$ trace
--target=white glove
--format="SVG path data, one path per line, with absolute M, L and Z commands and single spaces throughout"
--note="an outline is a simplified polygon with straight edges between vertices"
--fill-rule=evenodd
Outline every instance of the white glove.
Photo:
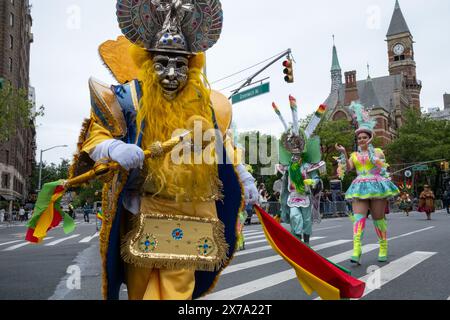
M 145 158 L 144 153 L 142 149 L 136 145 L 132 144 L 127 144 L 119 140 L 111 139 L 112 140 L 107 140 L 98 145 L 95 149 L 90 152 L 90 156 L 95 162 L 103 158 L 109 158 L 114 161 L 118 163 L 126 170 L 141 168 L 142 170 Z
M 236 167 L 238 174 L 239 178 L 241 181 L 244 187 L 246 205 L 247 204 L 253 205 L 258 203 L 259 195 L 258 190 L 257 190 L 254 177 L 248 172 L 242 164 Z

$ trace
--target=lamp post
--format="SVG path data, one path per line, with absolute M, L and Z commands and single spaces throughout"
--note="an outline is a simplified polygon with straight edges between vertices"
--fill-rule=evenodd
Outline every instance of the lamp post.
M 64 147 L 68 147 L 68 145 L 57 145 L 59 146 L 54 146 L 50 148 L 42 150 L 41 148 L 40 152 L 40 156 L 39 171 L 38 191 L 38 192 L 41 191 L 42 175 L 42 164 L 43 166 L 42 160 L 42 156 L 44 152 L 57 148 Z

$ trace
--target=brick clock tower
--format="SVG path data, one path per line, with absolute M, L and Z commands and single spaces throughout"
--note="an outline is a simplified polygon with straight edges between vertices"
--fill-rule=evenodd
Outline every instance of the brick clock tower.
M 413 37 L 409 29 L 400 7 L 398 0 L 396 0 L 394 12 L 387 35 L 387 39 L 389 63 L 389 71 L 390 75 L 394 75 L 403 74 L 406 86 L 406 90 L 410 100 L 410 106 L 420 112 L 421 108 L 420 95 L 422 88 L 421 81 L 418 81 L 416 75 L 416 63 L 414 59 L 414 44 Z

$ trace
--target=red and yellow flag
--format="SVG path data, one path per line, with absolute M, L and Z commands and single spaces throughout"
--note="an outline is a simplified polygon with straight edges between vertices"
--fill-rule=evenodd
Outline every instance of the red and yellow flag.
M 48 231 L 57 226 L 63 221 L 63 229 L 66 234 L 73 232 L 75 228 L 75 224 L 71 216 L 63 211 L 60 206 L 61 199 L 65 191 L 63 184 L 63 180 L 45 184 L 39 194 L 32 217 L 27 225 L 28 229 L 25 239 L 30 242 L 39 243 L 44 239 Z
M 354 299 L 359 298 L 363 295 L 365 288 L 365 283 L 359 280 L 354 278 L 304 244 L 287 231 L 284 227 L 258 206 L 255 206 L 255 210 L 263 227 L 264 232 L 269 242 L 275 251 L 287 261 L 295 270 L 299 281 L 307 294 L 310 295 L 315 291 L 324 300 Z

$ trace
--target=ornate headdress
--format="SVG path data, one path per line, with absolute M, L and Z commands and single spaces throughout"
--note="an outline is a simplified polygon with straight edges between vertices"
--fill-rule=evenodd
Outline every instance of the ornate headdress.
M 320 122 L 327 108 L 325 105 L 321 105 L 313 116 L 305 131 L 299 127 L 297 101 L 293 96 L 289 96 L 290 105 L 292 113 L 293 122 L 292 127 L 289 128 L 279 109 L 275 103 L 271 105 L 283 124 L 285 131 L 281 137 L 280 154 L 280 163 L 287 165 L 293 156 L 300 156 L 310 163 L 316 163 L 320 161 L 320 138 L 310 138 L 312 134 Z
M 124 35 L 132 42 L 150 51 L 163 52 L 173 52 L 190 55 L 208 50 L 219 40 L 223 23 L 223 14 L 220 1 L 216 0 L 117 0 L 117 14 L 119 25 Z
M 355 132 L 356 136 L 357 135 L 364 132 L 373 135 L 374 131 L 373 131 L 376 125 L 376 121 L 371 118 L 368 111 L 364 108 L 364 106 L 358 103 L 353 102 L 350 106 L 350 109 L 353 113 L 353 117 L 357 123 L 358 124 L 358 128 Z

